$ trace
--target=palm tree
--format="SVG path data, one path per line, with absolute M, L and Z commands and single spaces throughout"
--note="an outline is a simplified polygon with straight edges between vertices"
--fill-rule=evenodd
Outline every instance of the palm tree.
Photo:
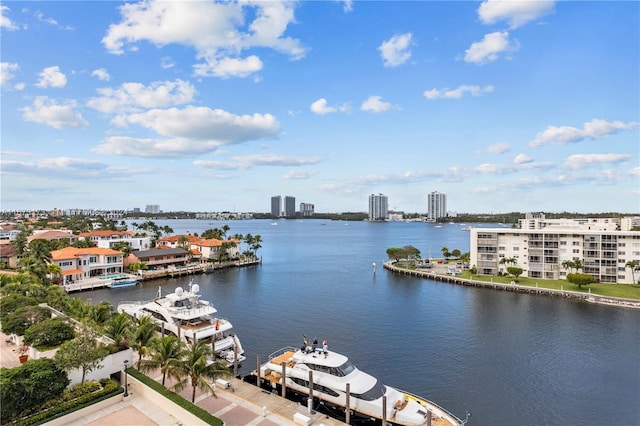
M 103 325 L 107 323 L 112 317 L 113 311 L 113 307 L 111 303 L 106 301 L 103 301 L 96 305 L 90 305 L 87 315 L 88 319 L 99 325 Z
M 574 262 L 574 267 L 576 270 L 577 273 L 579 270 L 583 270 L 584 272 L 584 266 L 582 260 L 578 259 L 574 259 L 573 264 Z
M 138 368 L 144 372 L 154 370 L 159 368 L 162 373 L 162 385 L 164 386 L 167 375 L 174 376 L 172 367 L 181 357 L 186 352 L 185 344 L 179 341 L 175 335 L 162 336 L 164 337 L 155 336 L 149 343 L 150 359 L 139 360 Z
M 625 267 L 630 268 L 632 273 L 632 283 L 635 284 L 636 282 L 635 277 L 635 273 L 633 273 L 637 270 L 640 270 L 640 262 L 636 260 L 630 260 L 632 261 L 628 261 L 625 265 Z
M 18 262 L 19 270 L 24 273 L 32 275 L 36 279 L 42 284 L 47 283 L 47 271 L 45 263 L 30 255 L 26 255 Z
M 513 258 L 502 258 L 499 263 L 502 264 L 510 264 L 514 265 L 517 264 L 517 259 L 512 257 Z
M 151 316 L 147 315 L 144 315 L 138 319 L 138 323 L 133 334 L 133 346 L 138 352 L 138 359 L 137 368 L 139 368 L 143 355 L 146 355 L 151 340 L 155 337 L 156 333 L 155 325 L 152 320 Z
M 197 389 L 210 393 L 215 396 L 215 392 L 211 384 L 216 378 L 224 376 L 232 376 L 225 362 L 218 360 L 209 364 L 208 360 L 213 354 L 211 346 L 201 341 L 193 344 L 184 352 L 179 360 L 171 365 L 171 371 L 180 379 L 172 388 L 176 391 L 180 391 L 190 384 L 192 388 L 192 393 L 191 402 L 194 403 Z
M 562 265 L 565 270 L 569 270 L 570 272 L 574 267 L 575 269 L 575 265 L 574 261 L 570 260 L 566 260 L 562 262 Z
M 128 340 L 132 335 L 134 326 L 131 317 L 124 313 L 118 313 L 113 315 L 106 325 L 105 330 L 106 335 L 114 340 L 117 347 L 120 348 L 124 346 L 128 346 Z
M 253 252 L 254 257 L 257 257 L 257 250 L 262 247 L 261 244 L 262 240 L 260 235 L 255 235 L 254 237 L 253 235 L 253 240 L 251 244 L 251 248 Z

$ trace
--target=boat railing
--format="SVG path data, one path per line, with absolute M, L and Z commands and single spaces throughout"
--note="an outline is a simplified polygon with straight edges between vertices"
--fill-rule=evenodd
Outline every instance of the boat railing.
M 154 300 L 151 300 L 147 301 L 123 301 L 118 304 L 120 305 L 143 305 L 154 302 L 152 301 Z
M 406 398 L 412 399 L 424 407 L 430 410 L 437 416 L 441 418 L 449 418 L 458 424 L 463 424 L 463 421 L 442 407 L 432 401 L 403 390 L 397 389 L 400 392 L 404 394 Z
M 281 355 L 285 353 L 290 351 L 295 353 L 295 352 L 299 349 L 291 346 L 287 346 L 280 349 L 276 351 L 269 355 L 268 359 L 270 360 L 276 358 Z

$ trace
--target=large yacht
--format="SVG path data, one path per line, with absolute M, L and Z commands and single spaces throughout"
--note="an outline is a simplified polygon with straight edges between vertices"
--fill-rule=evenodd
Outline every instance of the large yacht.
M 162 290 L 160 286 L 155 300 L 144 302 L 121 302 L 116 309 L 135 318 L 139 318 L 144 315 L 150 315 L 158 327 L 177 336 L 184 342 L 190 344 L 201 341 L 212 343 L 217 356 L 223 359 L 230 365 L 241 362 L 246 359 L 240 341 L 232 330 L 233 326 L 228 320 L 215 316 L 217 309 L 207 301 L 200 299 L 199 285 L 191 282 L 187 290 L 177 287 L 173 293 L 162 295 Z
M 466 423 L 470 415 L 463 421 L 441 407 L 426 399 L 381 383 L 374 377 L 356 368 L 346 356 L 323 348 L 317 348 L 313 345 L 303 346 L 299 349 L 291 347 L 282 348 L 269 356 L 269 361 L 261 365 L 259 370 L 260 386 L 272 387 L 273 391 L 281 390 L 283 382 L 282 377 L 284 373 L 286 392 L 293 391 L 309 400 L 310 389 L 309 382 L 313 382 L 311 396 L 318 399 L 321 404 L 344 416 L 348 404 L 349 411 L 359 418 L 381 420 L 386 412 L 386 424 L 403 425 L 462 426 Z M 347 398 L 347 385 L 349 385 L 349 394 Z

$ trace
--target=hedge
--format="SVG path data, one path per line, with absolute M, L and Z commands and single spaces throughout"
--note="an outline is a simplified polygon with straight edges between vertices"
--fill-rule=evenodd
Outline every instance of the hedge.
M 116 381 L 109 379 L 100 379 L 101 390 L 95 391 L 95 385 L 90 385 L 91 381 L 79 386 L 77 386 L 66 391 L 61 397 L 53 399 L 38 407 L 41 411 L 26 418 L 23 418 L 12 423 L 9 425 L 24 426 L 39 425 L 89 406 L 124 392 L 124 390 Z M 86 393 L 78 397 L 75 396 L 83 391 L 88 391 L 91 393 Z M 36 411 L 35 409 L 29 412 Z
M 126 370 L 129 374 L 165 397 L 209 424 L 216 426 L 223 426 L 224 422 L 220 419 L 214 416 L 207 411 L 185 399 L 180 395 L 170 391 L 161 384 L 141 373 L 137 370 L 131 367 Z

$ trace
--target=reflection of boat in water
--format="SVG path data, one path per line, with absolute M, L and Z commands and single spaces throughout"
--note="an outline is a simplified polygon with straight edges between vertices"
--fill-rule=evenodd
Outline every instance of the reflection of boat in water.
M 125 274 L 116 274 L 118 275 L 113 275 L 102 277 L 99 279 L 108 281 L 109 282 L 105 285 L 110 288 L 120 288 L 133 286 L 137 285 L 137 277 L 133 275 Z
M 217 356 L 232 364 L 237 361 L 239 363 L 246 359 L 240 341 L 232 331 L 233 326 L 228 320 L 213 316 L 218 310 L 208 302 L 200 299 L 199 285 L 190 283 L 187 291 L 178 286 L 175 292 L 162 296 L 160 287 L 157 296 L 154 300 L 146 302 L 124 302 L 119 304 L 117 310 L 136 318 L 146 315 L 150 315 L 157 326 L 177 336 L 186 343 L 191 344 L 195 341 L 203 341 L 212 344 Z
M 279 224 L 277 222 L 273 222 L 269 224 L 272 226 L 276 226 Z
M 310 346 L 304 346 L 299 349 L 288 347 L 280 349 L 269 356 L 269 361 L 260 366 L 260 386 L 282 390 L 283 376 L 286 390 L 295 392 L 299 396 L 310 399 L 310 394 L 321 401 L 313 401 L 314 407 L 319 403 L 342 419 L 347 408 L 359 419 L 380 421 L 386 412 L 386 422 L 397 425 L 461 426 L 466 423 L 470 415 L 463 421 L 434 403 L 423 398 L 381 383 L 374 377 L 357 369 L 346 356 L 330 351 L 325 352 Z

